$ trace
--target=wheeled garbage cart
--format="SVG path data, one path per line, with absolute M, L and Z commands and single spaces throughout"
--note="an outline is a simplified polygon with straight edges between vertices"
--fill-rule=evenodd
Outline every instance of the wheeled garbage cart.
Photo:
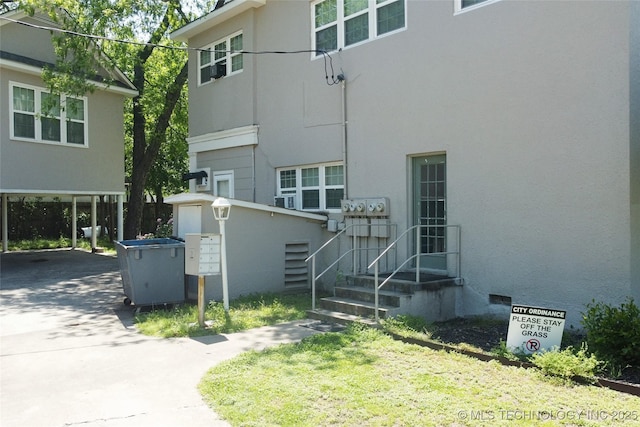
M 185 301 L 184 268 L 184 242 L 169 238 L 153 238 L 155 239 L 125 240 L 115 242 L 122 278 L 125 297 L 124 304 L 129 306 L 132 302 L 137 306 L 144 306 L 181 303 Z

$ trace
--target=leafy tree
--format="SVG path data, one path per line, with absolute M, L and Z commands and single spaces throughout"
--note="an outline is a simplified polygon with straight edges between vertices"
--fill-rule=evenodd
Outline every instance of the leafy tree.
M 20 8 L 32 14 L 36 11 L 45 13 L 62 28 L 73 32 L 52 32 L 52 39 L 58 58 L 54 67 L 47 67 L 42 74 L 51 92 L 79 95 L 95 90 L 89 79 L 97 75 L 109 75 L 106 71 L 115 65 L 126 74 L 140 93 L 129 102 L 125 113 L 126 129 L 126 170 L 130 184 L 130 198 L 125 219 L 124 238 L 133 238 L 140 232 L 144 201 L 145 188 L 150 189 L 160 203 L 163 191 L 181 190 L 183 185 L 179 180 L 181 173 L 187 170 L 187 150 L 185 141 L 187 124 L 185 84 L 187 80 L 187 55 L 184 50 L 157 46 L 178 47 L 168 36 L 170 32 L 186 24 L 196 15 L 202 14 L 208 5 L 186 4 L 186 0 L 151 0 L 139 1 L 115 0 L 22 0 L 17 2 Z M 88 34 L 101 36 L 97 38 L 87 37 Z

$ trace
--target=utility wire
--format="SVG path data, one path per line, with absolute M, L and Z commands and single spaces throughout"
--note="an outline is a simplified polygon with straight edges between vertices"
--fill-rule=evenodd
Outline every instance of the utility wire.
M 321 50 L 293 50 L 289 51 L 283 50 L 253 51 L 215 50 L 182 46 L 176 46 L 163 44 L 142 42 L 120 39 L 92 34 L 82 33 L 70 30 L 47 26 L 21 21 L 0 15 L 0 19 L 21 25 L 36 29 L 67 34 L 75 36 L 118 43 L 174 50 L 203 52 L 207 51 L 217 53 L 239 53 L 256 55 L 275 54 L 290 54 L 311 53 L 320 54 L 323 56 L 325 68 L 325 78 L 328 85 L 338 84 L 340 81 L 335 75 L 332 58 L 327 51 Z M 329 78 L 329 68 L 332 72 Z

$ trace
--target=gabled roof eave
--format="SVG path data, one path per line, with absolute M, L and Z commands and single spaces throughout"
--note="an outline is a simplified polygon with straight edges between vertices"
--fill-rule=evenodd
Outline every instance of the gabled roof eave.
M 114 64 L 110 69 L 103 69 L 107 74 L 121 85 L 108 84 L 92 79 L 88 80 L 99 88 L 109 91 L 123 94 L 130 97 L 136 97 L 139 93 L 133 82 Z M 56 26 L 42 14 L 29 15 L 22 10 L 17 9 L 2 14 L 2 16 L 10 19 L 0 19 L 0 27 L 9 24 L 16 24 L 16 21 L 20 21 L 29 18 L 50 25 Z M 6 68 L 22 71 L 31 74 L 41 74 L 43 67 L 39 65 L 23 64 L 19 61 L 12 61 L 5 58 L 0 60 L 0 64 Z M 100 55 L 106 56 L 106 54 L 100 49 Z
M 170 38 L 174 40 L 187 43 L 189 39 L 198 34 L 232 18 L 250 9 L 262 7 L 266 4 L 267 0 L 233 0 L 222 7 L 207 14 L 184 26 L 176 30 L 170 34 Z
M 31 65 L 16 61 L 13 61 L 9 59 L 0 58 L 0 68 L 3 68 L 21 72 L 32 75 L 41 76 L 42 72 L 42 67 Z M 133 85 L 126 87 L 97 81 L 93 80 L 89 80 L 90 83 L 102 90 L 123 95 L 132 98 L 138 95 L 138 92 Z

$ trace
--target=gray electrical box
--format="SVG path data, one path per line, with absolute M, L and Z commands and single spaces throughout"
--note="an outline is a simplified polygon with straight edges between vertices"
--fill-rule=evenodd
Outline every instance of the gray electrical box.
M 221 241 L 221 236 L 218 234 L 186 234 L 185 239 L 185 274 L 201 276 L 216 275 L 220 275 Z

